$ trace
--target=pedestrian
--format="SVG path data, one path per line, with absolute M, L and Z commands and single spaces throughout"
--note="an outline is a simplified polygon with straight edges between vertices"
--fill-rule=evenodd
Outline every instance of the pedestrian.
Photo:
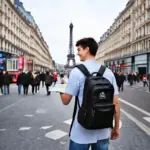
M 32 93 L 33 95 L 37 93 L 37 85 L 36 76 L 37 76 L 35 72 L 30 75 L 32 89 Z
M 80 40 L 76 43 L 76 44 L 78 52 L 78 55 L 83 63 L 84 73 L 83 73 L 76 67 L 72 70 L 69 77 L 67 86 L 66 91 L 63 95 L 63 93 L 60 94 L 61 98 L 62 101 L 64 105 L 68 105 L 74 95 L 76 98 L 76 105 L 75 105 L 77 108 L 74 114 L 72 126 L 70 134 L 70 141 L 69 150 L 89 150 L 90 145 L 91 146 L 93 150 L 108 150 L 109 142 L 110 135 L 111 135 L 111 139 L 117 139 L 119 136 L 119 128 L 120 110 L 120 106 L 118 98 L 118 90 L 115 77 L 111 70 L 102 66 L 96 62 L 95 57 L 97 52 L 98 46 L 97 42 L 92 38 L 85 38 Z M 87 129 L 80 124 L 86 123 L 83 125 L 91 127 L 92 123 L 97 124 L 95 123 L 102 124 L 108 121 L 112 122 L 113 118 L 107 120 L 106 118 L 101 120 L 101 117 L 96 113 L 99 113 L 102 115 L 103 109 L 98 103 L 99 101 L 96 101 L 97 100 L 99 99 L 103 101 L 105 99 L 106 101 L 107 95 L 105 92 L 103 86 L 101 87 L 104 92 L 99 92 L 101 93 L 95 91 L 98 85 L 95 84 L 99 82 L 99 81 L 95 79 L 95 82 L 93 79 L 93 84 L 97 86 L 95 87 L 93 86 L 92 90 L 94 90 L 96 95 L 94 96 L 92 92 L 93 97 L 92 97 L 95 101 L 93 101 L 90 99 L 91 106 L 88 105 L 90 109 L 94 105 L 94 109 L 91 109 L 91 111 L 86 112 L 87 109 L 84 109 L 86 104 L 87 103 L 82 103 L 87 99 L 83 98 L 89 94 L 89 98 L 91 98 L 91 92 L 93 91 L 90 91 L 85 94 L 84 90 L 90 86 L 84 86 L 85 83 L 87 85 L 89 83 L 86 79 L 86 74 L 91 75 L 88 78 L 90 82 L 90 77 L 93 78 L 93 77 L 92 73 L 96 72 L 100 72 L 96 74 L 99 76 L 102 72 L 102 74 L 105 78 L 109 84 L 111 83 L 112 98 L 111 99 L 113 103 L 110 107 L 114 104 L 115 105 L 115 125 L 114 127 L 111 131 L 110 128 L 104 127 L 101 128 L 103 129 Z M 90 112 L 92 118 L 90 119 L 93 119 L 93 117 L 97 117 L 97 121 L 95 122 L 87 120 L 85 119 Z M 113 116 L 114 112 L 114 111 L 113 111 L 109 114 Z M 104 108 L 106 111 L 110 111 L 109 110 Z M 100 88 L 100 84 L 99 86 L 98 90 Z M 97 114 L 97 116 L 93 114 Z M 102 81 L 101 84 L 103 84 Z M 95 105 L 96 102 L 97 105 Z M 95 77 L 98 78 L 100 77 Z M 83 115 L 82 117 L 80 116 Z M 85 122 L 87 121 L 88 123 Z
M 23 87 L 24 95 L 28 95 L 28 92 L 29 84 L 31 84 L 31 80 L 30 75 L 31 77 L 31 72 L 27 72 L 26 70 L 25 74 L 24 72 L 22 77 L 23 79 Z
M 7 70 L 5 73 L 4 71 L 4 95 L 6 95 L 10 93 L 10 92 L 9 88 L 12 81 L 12 79 L 9 73 L 8 72 Z
M 115 70 L 114 74 L 116 81 L 118 88 L 119 86 L 119 72 L 118 74 Z
M 146 75 L 144 75 L 143 78 L 143 84 L 144 88 L 146 84 L 148 88 L 148 84 Z
M 22 72 L 19 72 L 18 75 L 17 81 L 18 91 L 18 95 L 21 95 L 22 83 L 23 85 L 23 79 Z
M 134 76 L 133 78 L 133 73 L 129 73 L 128 77 L 128 81 L 131 87 L 133 84 L 133 80 Z
M 119 78 L 119 82 L 118 80 L 119 84 L 118 82 L 119 91 L 123 91 L 124 89 L 124 85 L 125 77 L 123 72 L 120 72 Z
M 57 72 L 54 72 L 53 75 L 53 81 L 54 85 L 52 86 L 55 86 L 57 81 Z
M 42 87 L 44 87 L 45 79 L 45 73 L 43 71 L 40 75 L 40 79 L 42 82 Z
M 0 95 L 4 94 L 3 93 L 3 87 L 4 79 L 3 72 L 4 71 L 0 70 L 0 86 L 1 94 Z
M 38 92 L 40 89 L 40 75 L 38 71 L 35 79 L 36 81 L 36 88 Z
M 61 84 L 66 84 L 66 82 L 64 78 L 64 74 L 60 74 L 61 82 Z
M 51 94 L 49 90 L 49 87 L 52 85 L 53 81 L 53 77 L 49 72 L 48 70 L 46 73 L 45 79 L 45 83 L 46 87 L 47 95 L 50 95 Z

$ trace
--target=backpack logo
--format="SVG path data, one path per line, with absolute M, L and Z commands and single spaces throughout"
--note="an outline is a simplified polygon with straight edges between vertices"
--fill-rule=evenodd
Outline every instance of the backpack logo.
M 103 92 L 102 91 L 99 95 L 99 99 L 106 99 L 106 94 Z

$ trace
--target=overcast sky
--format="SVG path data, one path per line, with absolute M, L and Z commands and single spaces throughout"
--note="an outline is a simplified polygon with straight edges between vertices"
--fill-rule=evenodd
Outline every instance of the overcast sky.
M 125 6 L 128 1 L 129 0 L 21 0 L 24 4 L 26 10 L 31 11 L 32 14 L 42 33 L 44 38 L 49 46 L 50 52 L 53 58 L 57 63 L 66 64 L 67 58 L 66 56 L 68 52 L 69 46 L 69 25 L 71 21 L 74 25 L 73 35 L 73 39 L 74 45 L 78 39 L 85 37 L 91 37 L 95 38 L 97 42 L 99 41 L 100 37 L 112 24 L 114 20 L 118 15 L 125 7 Z M 75 45 L 74 48 L 75 54 L 77 53 Z M 76 60 L 78 61 L 78 59 L 76 56 Z

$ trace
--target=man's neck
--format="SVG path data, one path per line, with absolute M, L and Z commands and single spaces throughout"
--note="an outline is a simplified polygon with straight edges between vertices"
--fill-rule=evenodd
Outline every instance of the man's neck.
M 95 60 L 95 57 L 94 56 L 90 56 L 88 57 L 87 57 L 85 61 L 91 60 Z

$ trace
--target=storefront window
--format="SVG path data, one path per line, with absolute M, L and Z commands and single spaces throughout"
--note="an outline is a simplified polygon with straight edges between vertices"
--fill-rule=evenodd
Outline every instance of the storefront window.
M 13 60 L 13 69 L 17 68 L 16 67 L 16 62 L 17 61 Z
M 136 56 L 135 59 L 135 64 L 147 64 L 147 55 L 138 55 L 140 56 Z
M 135 56 L 135 72 L 137 72 L 142 75 L 147 73 L 147 54 L 143 55 Z
M 10 70 L 12 67 L 12 61 L 11 60 L 7 60 L 7 70 Z
M 16 67 L 14 68 L 18 68 L 18 60 L 16 60 Z
M 15 59 L 7 59 L 7 69 L 8 71 L 11 70 L 9 71 L 14 70 L 18 70 L 18 60 L 14 58 Z

